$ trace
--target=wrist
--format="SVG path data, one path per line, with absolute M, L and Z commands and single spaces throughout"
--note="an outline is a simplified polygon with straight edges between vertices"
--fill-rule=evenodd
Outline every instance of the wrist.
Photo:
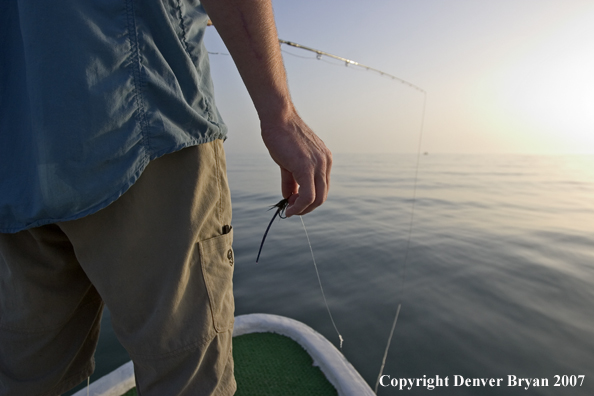
M 268 100 L 268 103 L 262 105 L 257 108 L 259 118 L 262 131 L 281 126 L 284 126 L 292 122 L 297 114 L 294 106 L 290 99 L 278 98 Z

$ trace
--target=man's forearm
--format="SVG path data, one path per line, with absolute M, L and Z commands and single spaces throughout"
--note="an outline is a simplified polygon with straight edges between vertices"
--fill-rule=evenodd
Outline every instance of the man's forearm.
M 289 207 L 285 213 L 289 216 L 309 213 L 325 201 L 329 188 L 332 157 L 330 152 L 323 142 L 306 124 L 298 115 L 291 101 L 281 54 L 270 0 L 201 0 L 205 8 L 232 56 L 259 115 L 262 132 L 262 138 L 272 158 L 281 168 L 281 188 L 283 197 L 289 199 Z
M 202 0 L 203 5 L 232 56 L 249 93 L 262 123 L 275 123 L 288 116 L 294 111 L 287 85 L 286 73 L 284 68 L 271 4 L 270 0 Z

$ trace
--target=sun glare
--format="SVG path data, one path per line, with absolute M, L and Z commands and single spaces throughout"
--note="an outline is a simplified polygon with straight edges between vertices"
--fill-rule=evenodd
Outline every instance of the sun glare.
M 490 122 L 490 128 L 496 128 L 524 151 L 534 151 L 544 153 L 594 153 L 594 54 L 591 49 L 593 44 L 592 28 L 583 23 L 577 25 L 569 23 L 553 33 L 549 32 L 516 52 L 491 70 L 490 76 L 485 79 L 492 94 L 488 99 L 491 103 L 485 121 Z
M 594 74 L 594 55 L 588 52 L 565 54 L 559 57 L 554 54 L 549 55 L 553 58 L 546 62 L 541 59 L 526 59 L 523 63 L 507 73 L 507 78 L 502 83 L 500 105 L 507 109 L 509 116 L 517 119 L 521 125 L 534 129 L 540 130 L 548 135 L 555 135 L 562 149 L 573 151 L 585 151 L 594 152 Z

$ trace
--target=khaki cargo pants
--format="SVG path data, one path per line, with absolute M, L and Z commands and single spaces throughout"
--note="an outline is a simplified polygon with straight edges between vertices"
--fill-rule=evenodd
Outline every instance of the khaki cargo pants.
M 115 332 L 133 360 L 139 394 L 144 396 L 205 395 L 233 395 L 236 389 L 231 349 L 234 305 L 232 291 L 233 262 L 230 196 L 222 141 L 218 140 L 169 154 L 151 162 L 137 182 L 115 202 L 96 213 L 77 220 L 39 227 L 12 234 L 0 234 L 0 396 L 18 396 L 59 395 L 85 380 L 94 370 L 93 355 L 98 337 L 100 320 L 104 303 L 109 307 Z

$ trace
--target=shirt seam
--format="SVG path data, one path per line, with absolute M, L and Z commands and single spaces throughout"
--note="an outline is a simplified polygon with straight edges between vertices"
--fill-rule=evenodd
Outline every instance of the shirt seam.
M 128 35 L 130 46 L 131 63 L 132 71 L 132 76 L 134 84 L 134 99 L 137 109 L 137 113 L 136 117 L 138 121 L 142 138 L 142 144 L 146 149 L 150 154 L 151 148 L 150 138 L 147 132 L 148 127 L 146 117 L 146 111 L 143 99 L 143 94 L 145 82 L 142 77 L 142 58 L 140 52 L 138 33 L 135 13 L 134 0 L 126 0 L 126 5 L 128 29 Z
M 181 33 L 180 39 L 183 45 L 185 51 L 193 62 L 197 64 L 200 61 L 194 57 L 191 52 L 187 40 L 187 30 L 184 21 L 184 15 L 182 7 L 181 0 L 177 0 L 175 1 L 179 26 Z M 218 123 L 215 122 L 215 117 L 211 109 L 212 105 L 208 99 L 203 93 L 199 86 L 196 87 L 205 102 L 205 109 L 208 121 L 218 126 Z

